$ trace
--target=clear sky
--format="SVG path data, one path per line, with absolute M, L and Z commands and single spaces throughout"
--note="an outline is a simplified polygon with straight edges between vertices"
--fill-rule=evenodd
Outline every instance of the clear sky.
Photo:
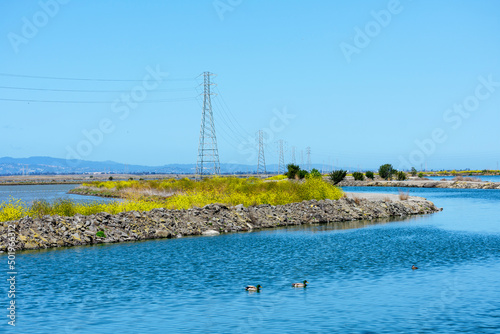
M 500 2 L 495 0 L 399 1 L 251 1 L 247 0 L 149 1 L 110 1 L 52 0 L 30 1 L 0 0 L 0 43 L 0 156 L 25 157 L 31 156 L 74 157 L 97 161 L 111 160 L 123 163 L 153 165 L 196 162 L 201 114 L 202 72 L 211 71 L 216 84 L 213 109 L 221 162 L 257 164 L 255 134 L 260 128 L 266 132 L 266 163 L 278 163 L 276 140 L 285 140 L 285 160 L 289 163 L 294 146 L 296 161 L 306 160 L 306 147 L 310 147 L 312 163 L 368 168 L 390 163 L 399 168 L 497 168 L 500 155 Z

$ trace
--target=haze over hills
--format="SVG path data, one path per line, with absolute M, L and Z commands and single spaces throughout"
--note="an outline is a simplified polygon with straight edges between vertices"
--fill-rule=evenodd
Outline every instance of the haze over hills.
M 169 164 L 161 166 L 130 165 L 111 161 L 102 161 L 102 162 L 71 159 L 71 160 L 41 156 L 34 156 L 36 157 L 20 158 L 4 157 L 0 158 L 0 175 L 19 175 L 28 174 L 32 175 L 41 174 L 73 174 L 96 173 L 109 173 L 113 174 L 120 173 L 143 174 L 193 174 L 196 168 L 196 164 Z M 232 174 L 255 173 L 257 170 L 257 165 L 247 165 L 239 164 L 221 163 L 220 165 L 222 174 Z M 266 165 L 268 173 L 277 173 L 278 168 L 277 164 Z M 316 168 L 321 169 L 321 165 L 312 165 L 312 168 Z

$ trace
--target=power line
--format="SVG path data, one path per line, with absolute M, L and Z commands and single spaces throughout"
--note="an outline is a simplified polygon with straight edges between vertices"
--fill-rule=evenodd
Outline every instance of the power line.
M 10 99 L 0 98 L 0 101 L 20 102 L 35 103 L 68 103 L 73 104 L 71 103 L 86 104 L 103 104 L 112 103 L 114 102 L 109 100 L 107 101 L 79 101 L 71 100 L 73 101 L 63 100 L 49 100 L 27 99 Z M 158 103 L 173 102 L 188 101 L 195 100 L 197 97 L 188 97 L 186 98 L 167 99 L 161 100 L 149 100 L 141 101 L 141 103 Z
M 38 91 L 64 92 L 73 92 L 96 93 L 126 93 L 131 91 L 129 90 L 90 90 L 68 89 L 63 89 L 41 88 L 15 87 L 8 86 L 0 86 L 1 89 L 13 89 L 17 90 Z M 156 89 L 147 92 L 172 92 L 191 91 L 196 89 L 193 87 L 191 88 L 167 89 Z
M 231 130 L 232 136 L 237 139 L 235 140 L 238 142 L 243 142 L 248 138 L 245 138 L 241 131 L 238 131 L 227 115 L 224 113 L 219 101 L 215 98 L 212 100 L 215 101 L 215 105 L 218 106 L 218 107 L 220 118 L 227 127 L 230 132 Z
M 246 130 L 238 121 L 236 117 L 234 116 L 230 110 L 230 109 L 225 101 L 225 100 L 218 88 L 217 86 L 216 89 L 218 93 L 218 98 L 219 96 L 221 100 L 226 109 L 228 114 L 232 117 L 238 128 L 239 126 L 240 130 L 240 131 L 244 132 L 246 135 L 251 136 Z
M 13 77 L 25 78 L 40 79 L 59 80 L 82 81 L 88 81 L 109 82 L 142 82 L 144 79 L 112 79 L 90 78 L 86 78 L 64 77 L 38 76 L 3 73 L 0 73 L 0 76 Z M 172 78 L 165 81 L 189 81 L 194 80 L 197 78 Z

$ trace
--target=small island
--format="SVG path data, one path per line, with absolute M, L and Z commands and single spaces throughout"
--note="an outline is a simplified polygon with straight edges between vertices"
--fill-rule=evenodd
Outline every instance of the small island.
M 290 179 L 282 175 L 266 179 L 252 178 L 222 177 L 207 178 L 197 181 L 186 178 L 181 179 L 112 181 L 86 183 L 75 189 L 76 193 L 116 197 L 123 200 L 106 203 L 76 203 L 65 199 L 51 203 L 37 201 L 30 207 L 18 202 L 11 203 L 11 220 L 5 219 L 6 209 L 0 227 L 0 251 L 7 251 L 10 238 L 8 230 L 15 230 L 15 250 L 22 250 L 122 242 L 199 235 L 211 236 L 225 233 L 249 231 L 258 229 L 307 224 L 336 223 L 341 227 L 355 220 L 372 220 L 382 218 L 398 218 L 422 214 L 428 214 L 440 211 L 433 203 L 422 198 L 399 195 L 375 194 L 347 194 L 319 175 L 312 173 L 303 179 L 299 177 Z

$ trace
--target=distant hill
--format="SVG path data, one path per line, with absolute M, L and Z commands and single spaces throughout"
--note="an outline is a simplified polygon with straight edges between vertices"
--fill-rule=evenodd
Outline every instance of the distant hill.
M 80 160 L 69 160 L 58 158 L 39 156 L 24 158 L 0 157 L 0 175 L 19 175 L 28 174 L 32 175 L 55 174 L 73 174 L 96 173 L 110 173 L 114 174 L 119 173 L 142 174 L 193 174 L 196 168 L 196 164 L 169 164 L 161 166 L 152 166 L 132 165 L 114 162 L 115 161 L 101 161 L 103 162 Z M 257 165 L 250 165 L 221 163 L 221 174 L 230 174 L 255 173 L 257 169 Z M 278 169 L 278 165 L 274 164 L 266 166 L 269 173 L 276 173 Z M 314 165 L 311 167 L 320 169 L 321 166 Z

